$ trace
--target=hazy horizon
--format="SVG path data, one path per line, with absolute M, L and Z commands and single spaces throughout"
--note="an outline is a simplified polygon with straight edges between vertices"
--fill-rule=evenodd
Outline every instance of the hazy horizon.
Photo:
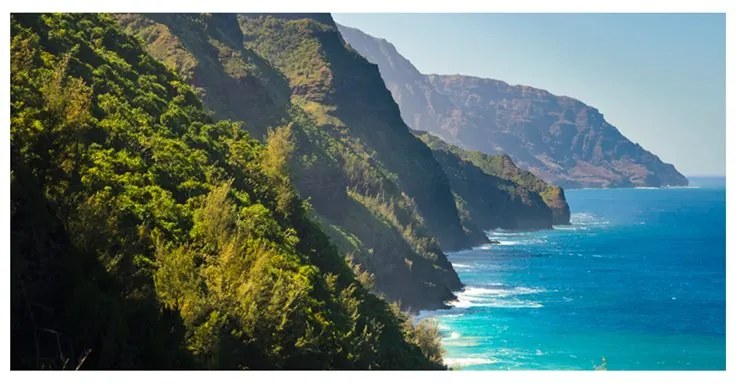
M 501 80 L 510 83 L 542 88 L 554 94 L 573 97 L 600 110 L 606 119 L 632 141 L 638 143 L 689 177 L 725 175 L 725 16 L 721 14 L 332 14 L 336 22 L 387 40 L 423 74 L 461 74 Z

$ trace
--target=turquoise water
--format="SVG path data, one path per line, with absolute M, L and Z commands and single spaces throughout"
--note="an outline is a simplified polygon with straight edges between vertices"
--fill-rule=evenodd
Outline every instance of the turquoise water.
M 572 225 L 538 232 L 488 232 L 489 238 L 502 242 L 448 255 L 466 288 L 458 293 L 452 309 L 421 313 L 419 317 L 433 317 L 438 321 L 447 355 L 446 363 L 456 368 L 469 369 L 591 369 L 603 365 L 610 370 L 700 370 L 725 369 L 725 179 L 692 179 L 695 188 L 652 189 L 572 190 L 565 192 L 572 211 Z

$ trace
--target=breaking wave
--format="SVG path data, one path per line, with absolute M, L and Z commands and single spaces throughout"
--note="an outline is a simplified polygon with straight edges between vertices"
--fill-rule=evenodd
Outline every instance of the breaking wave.
M 544 289 L 524 287 L 505 287 L 501 285 L 488 287 L 467 287 L 462 291 L 456 293 L 456 299 L 447 304 L 457 308 L 486 307 L 509 308 L 539 308 L 544 306 L 539 302 L 518 297 L 546 292 Z

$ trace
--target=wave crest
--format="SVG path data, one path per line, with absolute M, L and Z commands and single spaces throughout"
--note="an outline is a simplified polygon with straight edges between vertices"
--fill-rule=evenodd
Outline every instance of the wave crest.
M 511 308 L 539 308 L 544 306 L 537 301 L 522 299 L 516 296 L 532 295 L 546 292 L 546 290 L 538 288 L 520 287 L 506 287 L 502 285 L 495 285 L 488 287 L 467 287 L 462 291 L 456 293 L 457 299 L 448 303 L 450 305 L 457 308 L 486 307 Z

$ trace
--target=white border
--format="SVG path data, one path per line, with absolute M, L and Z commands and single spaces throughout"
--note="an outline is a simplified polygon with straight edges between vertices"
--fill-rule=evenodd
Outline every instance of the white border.
M 339 13 L 362 12 L 555 12 L 726 12 L 727 37 L 726 146 L 727 200 L 736 201 L 734 178 L 736 157 L 729 149 L 736 151 L 736 135 L 731 133 L 736 109 L 733 72 L 736 35 L 735 17 L 736 1 L 716 0 L 625 1 L 563 0 L 535 0 L 491 1 L 455 0 L 443 2 L 435 0 L 274 0 L 266 1 L 230 0 L 179 0 L 166 3 L 154 0 L 120 0 L 108 2 L 84 0 L 49 1 L 27 0 L 20 2 L 7 0 L 1 5 L 9 10 L 2 19 L 2 80 L 4 89 L 9 90 L 9 13 L 54 11 L 75 12 L 327 12 Z M 173 379 L 178 383 L 199 383 L 203 381 L 234 382 L 308 382 L 331 383 L 389 381 L 425 383 L 502 383 L 547 382 L 566 383 L 571 382 L 596 383 L 719 383 L 736 382 L 736 376 L 731 373 L 736 368 L 732 352 L 734 336 L 727 330 L 727 370 L 722 372 L 700 372 L 678 371 L 652 372 L 529 371 L 441 372 L 167 372 L 10 372 L 9 335 L 10 323 L 9 256 L 0 265 L 5 283 L 0 286 L 3 303 L 0 307 L 8 311 L 0 320 L 2 324 L 0 358 L 3 370 L 2 375 L 14 382 L 93 383 L 126 383 L 143 380 L 153 382 Z M 4 144 L 0 147 L 4 178 L 0 191 L 2 226 L 1 238 L 5 256 L 9 254 L 10 239 L 9 204 L 9 92 L 2 92 L 4 128 L 1 133 Z M 728 260 L 734 252 L 736 206 L 727 203 L 727 275 L 733 276 L 734 263 Z M 727 304 L 727 328 L 732 328 L 733 306 Z M 727 277 L 727 293 L 733 293 L 734 283 Z

